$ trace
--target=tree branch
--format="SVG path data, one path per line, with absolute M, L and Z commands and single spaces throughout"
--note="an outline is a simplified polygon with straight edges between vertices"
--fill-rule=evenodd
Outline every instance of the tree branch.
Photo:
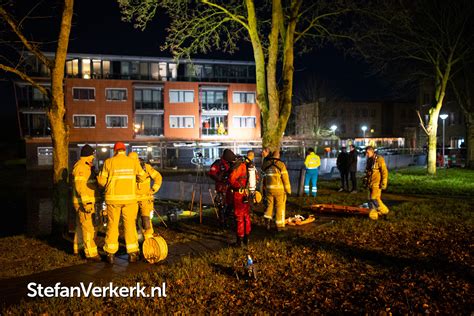
M 420 112 L 418 110 L 416 111 L 420 121 L 420 125 L 426 134 L 429 135 L 429 133 L 427 129 L 426 130 L 425 125 L 422 119 Z
M 26 48 L 31 52 L 47 67 L 51 69 L 52 67 L 52 63 L 37 47 L 37 46 L 31 44 L 22 33 L 13 19 L 6 11 L 3 7 L 4 6 L 0 6 L 0 15 L 4 20 L 6 22 L 21 41 Z
M 37 82 L 25 73 L 15 68 L 2 64 L 0 64 L 0 69 L 1 69 L 7 72 L 12 73 L 16 75 L 36 88 L 45 96 L 49 98 L 51 97 L 49 91 L 43 86 L 42 86 Z
M 217 9 L 221 11 L 227 15 L 233 20 L 239 23 L 249 31 L 249 25 L 242 19 L 243 17 L 242 16 L 238 16 L 236 15 L 231 13 L 230 11 L 219 5 L 214 3 L 207 0 L 201 0 L 201 2 Z

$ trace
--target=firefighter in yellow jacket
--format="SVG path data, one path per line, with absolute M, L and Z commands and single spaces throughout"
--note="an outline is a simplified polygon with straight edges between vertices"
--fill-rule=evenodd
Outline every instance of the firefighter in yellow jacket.
M 138 207 L 136 193 L 137 181 L 142 182 L 145 178 L 145 174 L 138 161 L 131 158 L 126 155 L 126 148 L 123 143 L 117 142 L 114 147 L 115 156 L 104 161 L 103 168 L 98 177 L 98 183 L 105 188 L 105 201 L 107 205 L 107 210 L 108 226 L 105 241 L 104 250 L 107 254 L 107 262 L 113 263 L 115 254 L 119 248 L 119 228 L 120 216 L 123 221 L 126 247 L 130 262 L 137 262 L 139 255 L 139 249 L 138 238 L 136 228 L 136 219 L 138 211 Z
M 291 193 L 291 187 L 288 172 L 284 163 L 280 160 L 280 156 L 278 150 L 272 154 L 270 158 L 266 158 L 262 166 L 262 170 L 264 175 L 264 185 L 265 197 L 267 202 L 266 209 L 264 216 L 266 220 L 267 229 L 270 229 L 272 219 L 273 219 L 274 208 L 276 208 L 275 220 L 276 226 L 278 231 L 283 230 L 285 226 L 286 195 Z
M 153 168 L 150 164 L 146 163 L 141 163 L 138 156 L 137 152 L 130 152 L 128 156 L 135 160 L 140 162 L 142 168 L 145 172 L 146 177 L 144 181 L 137 184 L 137 192 L 136 190 L 138 205 L 138 212 L 141 218 L 141 223 L 144 230 L 143 234 L 145 239 L 152 237 L 154 233 L 153 226 L 151 220 L 154 209 L 154 194 L 160 189 L 162 182 L 162 177 L 160 173 Z M 153 184 L 151 187 L 151 180 L 153 180 Z
M 94 149 L 89 145 L 85 145 L 81 150 L 81 159 L 74 165 L 72 173 L 73 179 L 73 205 L 76 212 L 76 230 L 74 240 L 74 253 L 79 254 L 79 248 L 84 247 L 84 252 L 87 259 L 93 261 L 100 261 L 100 257 L 94 240 L 95 236 L 95 231 L 93 223 L 93 217 L 95 213 L 95 204 L 98 200 L 99 196 L 99 189 L 97 183 L 96 175 L 93 169 Z
M 367 164 L 366 165 L 366 172 L 364 180 L 366 186 L 369 190 L 369 207 L 372 209 L 369 215 L 371 219 L 377 220 L 379 215 L 386 215 L 389 211 L 388 207 L 382 202 L 381 197 L 382 190 L 387 189 L 388 177 L 388 171 L 383 157 L 376 154 L 372 146 L 368 146 L 366 149 Z

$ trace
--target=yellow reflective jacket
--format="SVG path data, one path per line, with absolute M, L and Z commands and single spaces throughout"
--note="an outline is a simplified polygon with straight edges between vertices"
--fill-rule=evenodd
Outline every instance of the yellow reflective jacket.
M 72 180 L 73 188 L 73 203 L 75 204 L 84 205 L 90 203 L 95 203 L 99 197 L 99 190 L 96 177 L 95 172 L 92 171 L 92 167 L 89 163 L 86 157 L 81 157 L 79 161 L 77 161 L 73 168 L 72 174 L 73 178 Z
M 97 179 L 99 184 L 105 188 L 105 201 L 109 204 L 128 204 L 135 203 L 137 200 L 136 192 L 137 182 L 141 182 L 145 180 L 145 172 L 141 167 L 138 160 L 136 160 L 127 156 L 124 151 L 122 151 L 117 153 L 114 157 L 110 158 L 105 161 L 102 169 Z
M 388 177 L 388 170 L 385 162 L 382 156 L 375 155 L 372 159 L 367 159 L 366 174 L 368 181 L 368 187 L 370 188 L 377 187 L 383 189 L 387 189 Z
M 265 175 L 264 179 L 264 187 L 266 192 L 278 194 L 285 193 L 291 194 L 291 184 L 290 184 L 288 172 L 285 165 L 281 160 L 274 158 L 266 158 L 262 166 L 262 170 Z
M 156 193 L 160 189 L 162 182 L 162 178 L 161 174 L 157 171 L 149 164 L 145 164 L 145 168 L 144 169 L 146 177 L 144 181 L 137 183 L 137 200 L 140 201 L 149 200 L 153 200 L 153 193 Z M 154 181 L 153 185 L 150 189 L 152 179 Z
M 307 170 L 308 169 L 315 169 L 319 167 L 321 163 L 320 162 L 320 157 L 313 152 L 311 152 L 306 158 L 304 163 Z

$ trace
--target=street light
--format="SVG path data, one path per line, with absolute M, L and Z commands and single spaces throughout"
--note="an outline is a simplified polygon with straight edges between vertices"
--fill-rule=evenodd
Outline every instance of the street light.
M 332 125 L 330 128 L 334 135 L 335 135 L 335 130 L 336 132 L 337 126 L 336 125 Z
M 366 144 L 365 134 L 367 129 L 367 125 L 366 127 L 365 125 L 361 127 L 362 131 L 363 131 L 364 145 Z
M 448 117 L 448 114 L 441 114 L 438 116 L 442 119 L 443 125 L 443 135 L 442 148 L 443 166 L 444 167 L 446 166 L 445 159 L 445 121 Z

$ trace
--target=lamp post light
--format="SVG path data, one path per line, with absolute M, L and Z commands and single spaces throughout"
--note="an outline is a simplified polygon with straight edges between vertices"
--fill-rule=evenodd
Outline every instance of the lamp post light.
M 442 151 L 443 163 L 443 167 L 447 166 L 446 165 L 445 156 L 445 120 L 447 119 L 448 115 L 449 114 L 441 114 L 438 116 L 442 119 L 443 125 L 443 130 L 442 147 Z
M 330 128 L 333 133 L 334 136 L 335 134 L 335 130 L 336 132 L 337 126 L 336 125 L 332 125 Z
M 366 141 L 365 137 L 366 133 L 365 135 L 367 128 L 368 127 L 364 125 L 364 126 L 361 127 L 361 128 L 363 132 L 364 145 L 366 145 Z

